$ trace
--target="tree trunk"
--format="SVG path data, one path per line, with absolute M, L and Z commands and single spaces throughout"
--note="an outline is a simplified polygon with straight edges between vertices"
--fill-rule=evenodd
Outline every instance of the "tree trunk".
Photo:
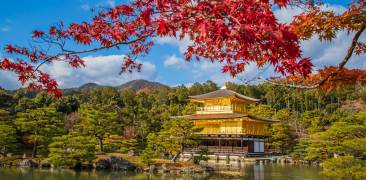
M 99 153 L 103 153 L 103 139 L 102 138 L 98 138 L 99 146 Z
M 174 162 L 175 163 L 177 159 L 178 159 L 180 155 L 184 150 L 184 146 L 183 143 L 180 147 L 180 151 L 173 157 L 172 162 Z
M 35 140 L 33 143 L 32 156 L 32 158 L 35 158 L 37 154 L 37 143 Z
M 171 161 L 175 163 L 179 157 L 182 152 L 181 151 L 179 152 L 173 157 Z

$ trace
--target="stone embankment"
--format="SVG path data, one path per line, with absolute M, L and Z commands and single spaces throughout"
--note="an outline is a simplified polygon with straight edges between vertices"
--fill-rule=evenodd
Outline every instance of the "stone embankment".
M 160 159 L 155 161 L 149 165 L 141 162 L 138 156 L 131 156 L 120 154 L 106 154 L 104 155 L 98 155 L 96 160 L 95 160 L 90 164 L 80 164 L 75 167 L 56 167 L 59 168 L 84 169 L 106 170 L 127 171 L 143 172 L 154 173 L 165 173 L 186 174 L 190 174 L 210 172 L 215 171 L 211 166 L 203 165 L 197 165 L 192 162 L 185 162 L 179 161 L 174 163 L 169 160 L 164 160 Z M 36 168 L 56 168 L 45 159 L 34 159 L 26 158 L 19 156 L 11 156 L 13 157 L 0 158 L 0 167 L 23 167 Z

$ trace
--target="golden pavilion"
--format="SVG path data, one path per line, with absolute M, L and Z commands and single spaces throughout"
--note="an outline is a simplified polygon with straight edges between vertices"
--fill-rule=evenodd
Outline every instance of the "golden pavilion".
M 183 116 L 179 117 L 193 120 L 195 126 L 202 129 L 198 147 L 186 148 L 185 151 L 197 151 L 203 148 L 207 148 L 210 153 L 217 154 L 254 154 L 258 155 L 266 153 L 265 139 L 269 136 L 265 128 L 266 124 L 278 122 L 274 120 L 255 117 L 248 114 L 248 105 L 259 103 L 259 99 L 248 97 L 228 89 L 224 86 L 222 89 L 208 93 L 189 97 L 191 102 L 199 103 L 204 106 L 198 107 L 196 114 Z

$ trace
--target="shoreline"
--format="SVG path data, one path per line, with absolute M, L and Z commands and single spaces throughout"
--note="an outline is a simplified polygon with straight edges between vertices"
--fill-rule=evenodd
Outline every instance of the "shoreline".
M 319 166 L 319 164 L 306 161 L 294 161 L 286 156 L 266 157 L 239 157 L 219 156 L 209 155 L 209 159 L 206 161 L 202 161 L 198 164 L 194 164 L 191 160 L 187 162 L 187 156 L 182 155 L 176 163 L 166 159 L 155 159 L 149 164 L 141 162 L 140 156 L 129 156 L 126 154 L 117 154 L 113 153 L 111 154 L 105 154 L 100 156 L 91 163 L 80 163 L 73 167 L 65 166 L 55 166 L 49 163 L 47 159 L 33 159 L 27 158 L 25 159 L 18 156 L 7 157 L 5 158 L 0 158 L 0 168 L 27 168 L 50 169 L 67 169 L 79 171 L 80 170 L 93 170 L 100 171 L 98 170 L 117 171 L 135 172 L 142 173 L 140 172 L 155 173 L 178 173 L 182 174 L 207 173 L 214 173 L 224 169 L 232 169 L 237 170 L 249 165 L 285 164 L 311 166 Z

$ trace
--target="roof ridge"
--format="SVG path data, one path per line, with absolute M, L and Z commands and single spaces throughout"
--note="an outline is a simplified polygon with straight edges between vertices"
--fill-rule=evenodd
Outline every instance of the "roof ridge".
M 240 98 L 243 99 L 255 102 L 261 101 L 258 99 L 246 96 L 232 90 L 228 89 L 219 89 L 215 91 L 214 91 L 199 95 L 189 96 L 189 98 L 191 98 L 196 99 L 194 98 L 201 99 L 211 99 L 221 97 L 235 96 Z

